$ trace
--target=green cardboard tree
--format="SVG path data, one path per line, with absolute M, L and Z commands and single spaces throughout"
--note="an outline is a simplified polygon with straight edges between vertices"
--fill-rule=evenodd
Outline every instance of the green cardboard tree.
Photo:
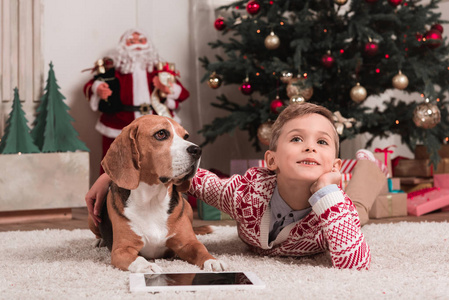
M 40 152 L 37 146 L 33 142 L 33 140 L 30 134 L 30 130 L 27 124 L 27 119 L 25 118 L 25 114 L 22 108 L 19 97 L 18 89 L 16 87 L 14 90 L 14 98 L 13 102 L 12 109 L 9 115 L 9 118 L 6 123 L 5 133 L 0 142 L 0 153 L 5 154 L 28 153 L 35 153 Z
M 59 91 L 52 63 L 50 63 L 50 68 L 44 94 L 41 99 L 41 103 L 37 110 L 38 115 L 33 123 L 34 127 L 31 133 L 35 143 L 42 152 L 61 152 L 81 150 L 90 151 L 82 141 L 78 139 L 78 133 L 73 127 L 71 123 L 74 119 L 68 114 L 69 107 L 63 101 L 65 98 Z

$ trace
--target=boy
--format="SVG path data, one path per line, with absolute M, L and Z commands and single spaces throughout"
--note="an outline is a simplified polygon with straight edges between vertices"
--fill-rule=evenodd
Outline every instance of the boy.
M 235 175 L 225 180 L 206 170 L 199 169 L 192 181 L 189 193 L 228 214 L 236 221 L 239 236 L 253 251 L 262 255 L 301 256 L 315 254 L 329 250 L 334 267 L 341 268 L 368 269 L 370 262 L 370 250 L 360 229 L 360 221 L 356 208 L 347 195 L 339 189 L 341 160 L 337 157 L 339 150 L 338 136 L 333 125 L 332 113 L 324 107 L 308 103 L 290 105 L 280 114 L 273 126 L 269 149 L 265 154 L 267 168 L 251 168 L 243 175 Z M 385 176 L 376 164 L 368 160 L 375 160 L 366 150 L 358 154 L 364 159 L 357 163 L 356 168 L 370 168 L 370 178 L 361 178 L 354 181 L 358 186 L 350 183 L 346 189 L 358 196 L 356 203 L 366 222 L 369 208 L 385 182 Z M 98 187 L 93 187 L 85 197 L 91 213 L 93 200 L 102 198 L 97 197 Z M 98 179 L 103 190 L 108 182 L 108 178 Z M 357 173 L 354 169 L 354 178 Z

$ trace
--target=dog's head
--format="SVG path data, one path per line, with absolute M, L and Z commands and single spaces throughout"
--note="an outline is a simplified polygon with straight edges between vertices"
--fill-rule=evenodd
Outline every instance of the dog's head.
M 201 154 L 201 148 L 187 140 L 188 134 L 184 128 L 172 119 L 155 115 L 147 115 L 139 118 L 123 129 L 121 133 L 114 141 L 102 161 L 102 165 L 105 171 L 118 186 L 129 190 L 136 189 L 141 181 L 150 185 L 163 183 L 179 185 L 177 191 L 186 191 L 190 185 L 190 180 L 195 174 L 198 167 Z

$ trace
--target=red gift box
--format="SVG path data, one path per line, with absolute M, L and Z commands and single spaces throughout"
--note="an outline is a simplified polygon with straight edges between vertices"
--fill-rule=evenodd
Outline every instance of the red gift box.
M 409 215 L 413 215 L 418 216 L 434 211 L 449 205 L 449 189 L 435 188 L 436 187 L 419 190 L 408 194 L 407 204 L 407 208 Z
M 345 174 L 352 173 L 352 171 L 355 166 L 357 162 L 357 160 L 355 159 L 342 159 L 342 165 L 340 171 L 340 173 Z

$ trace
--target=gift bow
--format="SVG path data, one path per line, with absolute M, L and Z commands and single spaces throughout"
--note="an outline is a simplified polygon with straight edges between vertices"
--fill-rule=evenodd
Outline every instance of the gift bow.
M 355 123 L 357 119 L 351 118 L 348 119 L 343 117 L 339 111 L 335 111 L 337 112 L 334 112 L 333 117 L 334 120 L 337 133 L 340 135 L 342 134 L 345 127 L 348 128 L 350 128 L 354 125 L 351 123 Z
M 387 158 L 389 153 L 393 153 L 394 152 L 393 150 L 389 150 L 390 147 L 396 147 L 396 145 L 391 145 L 383 149 L 379 148 L 377 148 L 373 151 L 376 153 L 384 153 L 384 162 L 385 166 L 388 166 L 387 162 Z

